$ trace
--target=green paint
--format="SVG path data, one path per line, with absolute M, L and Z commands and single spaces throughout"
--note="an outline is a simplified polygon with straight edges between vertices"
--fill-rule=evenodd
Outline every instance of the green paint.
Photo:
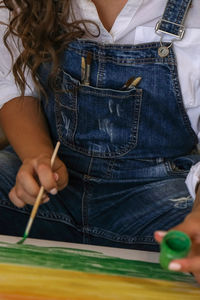
M 183 258 L 187 256 L 190 250 L 191 246 L 191 241 L 189 236 L 183 232 L 179 231 L 172 230 L 167 233 L 163 239 L 161 246 L 160 262 L 161 266 L 165 269 L 168 269 L 168 266 L 171 261 L 175 259 L 179 259 Z
M 26 240 L 28 236 L 25 234 L 24 233 L 24 237 L 16 243 L 19 244 L 23 244 L 25 240 Z
M 66 248 L 48 247 L 40 247 L 31 245 L 0 243 L 0 263 L 8 263 L 13 264 L 34 266 L 68 270 L 81 271 L 91 273 L 96 273 L 117 275 L 133 277 L 146 278 L 194 283 L 195 281 L 192 276 L 181 273 L 174 272 L 170 272 L 161 268 L 159 264 L 150 263 L 130 260 L 107 256 L 99 252 Z M 114 247 L 112 251 L 115 251 Z

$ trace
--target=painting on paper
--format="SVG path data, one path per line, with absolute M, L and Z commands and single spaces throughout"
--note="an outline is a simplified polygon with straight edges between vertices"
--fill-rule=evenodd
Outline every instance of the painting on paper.
M 151 299 L 155 300 L 166 299 L 174 299 L 187 300 L 200 299 L 200 288 L 191 275 L 167 271 L 162 269 L 159 264 L 120 258 L 115 256 L 106 255 L 102 252 L 97 251 L 60 247 L 48 247 L 32 245 L 19 245 L 10 243 L 0 242 L 0 299 L 13 300 L 52 300 L 109 300 L 128 299 L 140 300 Z

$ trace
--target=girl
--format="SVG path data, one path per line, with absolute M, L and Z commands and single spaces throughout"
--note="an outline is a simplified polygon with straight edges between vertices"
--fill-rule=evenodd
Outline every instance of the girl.
M 154 230 L 163 230 L 155 233 L 155 237 L 159 243 L 166 231 L 172 228 L 184 231 L 189 234 L 193 242 L 193 247 L 189 258 L 175 261 L 170 264 L 169 269 L 193 272 L 200 283 L 200 248 L 199 244 L 200 206 L 198 194 L 194 203 L 195 192 L 197 188 L 200 156 L 197 154 L 199 109 L 200 29 L 199 13 L 200 5 L 198 0 L 150 0 L 84 0 L 6 1 L 2 2 L 1 15 L 1 33 L 2 39 L 0 68 L 1 72 L 1 103 L 0 118 L 2 126 L 12 147 L 6 148 L 0 155 L 0 233 L 5 234 L 22 236 L 33 205 L 41 184 L 46 191 L 31 232 L 30 237 L 156 251 L 158 246 L 154 239 Z M 57 139 L 62 143 L 52 171 L 50 165 L 50 159 Z M 187 182 L 191 197 L 185 184 L 185 180 L 188 173 Z

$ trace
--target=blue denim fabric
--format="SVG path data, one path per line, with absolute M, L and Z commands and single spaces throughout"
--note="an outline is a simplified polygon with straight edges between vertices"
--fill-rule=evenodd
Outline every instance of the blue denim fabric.
M 50 202 L 40 207 L 29 237 L 40 238 L 144 250 L 158 250 L 158 246 L 154 240 L 153 233 L 156 229 L 167 230 L 181 222 L 191 210 L 193 203 L 185 185 L 185 178 L 191 166 L 200 160 L 200 155 L 191 154 L 197 143 L 197 138 L 191 126 L 183 105 L 177 72 L 176 60 L 172 47 L 168 56 L 161 59 L 158 54 L 159 43 L 146 44 L 134 46 L 124 45 L 106 45 L 82 40 L 78 40 L 69 44 L 61 59 L 60 69 L 54 84 L 56 92 L 52 91 L 48 79 L 50 64 L 41 65 L 38 76 L 48 95 L 48 103 L 42 98 L 41 103 L 47 119 L 53 142 L 61 141 L 59 156 L 65 163 L 69 171 L 69 185 L 55 196 L 50 196 Z M 0 152 L 0 234 L 23 235 L 31 208 L 28 204 L 24 209 L 17 209 L 8 199 L 8 193 L 14 184 L 16 173 L 21 163 L 11 148 Z M 89 51 L 92 55 L 90 86 L 81 83 L 81 58 L 86 56 Z M 124 90 L 124 83 L 132 76 L 137 77 L 141 76 L 142 80 L 139 86 Z
M 182 29 L 188 9 L 192 2 L 192 0 L 178 0 L 180 1 L 174 0 L 168 0 L 167 3 L 160 25 L 160 30 L 176 35 L 180 35 L 179 34 Z
M 191 165 L 200 160 L 199 155 L 191 155 L 177 158 L 173 161 L 159 159 L 129 160 L 122 165 L 121 158 L 114 160 L 97 159 L 93 161 L 106 174 L 102 178 L 89 175 L 89 168 L 87 173 L 78 172 L 74 170 L 82 163 L 81 168 L 84 164 L 84 157 L 75 152 L 69 152 L 68 162 L 69 178 L 69 186 L 55 196 L 50 196 L 51 200 L 46 204 L 41 205 L 31 230 L 30 237 L 89 244 L 155 251 L 159 249 L 153 237 L 153 232 L 158 229 L 166 230 L 181 222 L 191 210 L 193 202 L 184 183 L 185 177 Z M 1 167 L 0 178 L 1 186 L 0 193 L 1 197 L 0 204 L 0 234 L 23 236 L 24 232 L 32 207 L 28 205 L 20 210 L 8 200 L 7 194 L 15 182 L 15 176 L 20 162 L 13 150 L 7 149 L 0 152 L 0 163 Z M 89 166 L 93 164 L 91 157 Z
M 57 91 L 54 96 L 49 89 L 47 78 L 50 69 L 45 65 L 40 68 L 40 78 L 48 94 L 48 105 L 43 105 L 54 140 L 59 139 L 66 147 L 90 157 L 112 158 L 123 157 L 123 159 L 144 158 L 174 157 L 190 153 L 197 143 L 197 138 L 191 126 L 183 105 L 181 92 L 178 79 L 175 55 L 172 47 L 168 56 L 164 58 L 159 57 L 158 53 L 159 43 L 146 44 L 134 46 L 122 45 L 104 45 L 82 40 L 78 40 L 69 45 L 62 58 L 62 66 L 56 80 L 55 85 Z M 88 52 L 92 53 L 91 77 L 91 86 L 81 85 L 81 57 L 86 57 Z M 133 87 L 127 90 L 122 89 L 125 82 L 132 76 L 143 78 L 138 88 Z

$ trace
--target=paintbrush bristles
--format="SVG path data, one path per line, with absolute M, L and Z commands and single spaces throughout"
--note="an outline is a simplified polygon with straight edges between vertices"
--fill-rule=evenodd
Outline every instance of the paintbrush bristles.
M 44 193 L 44 188 L 42 185 L 41 187 L 38 194 L 29 218 L 28 225 L 27 223 L 26 229 L 24 235 L 24 237 L 18 243 L 18 244 L 22 244 L 28 236 L 33 222 L 37 213 L 42 198 Z M 54 162 L 59 148 L 60 146 L 60 142 L 57 142 L 57 143 L 51 158 L 51 167 L 53 167 Z

